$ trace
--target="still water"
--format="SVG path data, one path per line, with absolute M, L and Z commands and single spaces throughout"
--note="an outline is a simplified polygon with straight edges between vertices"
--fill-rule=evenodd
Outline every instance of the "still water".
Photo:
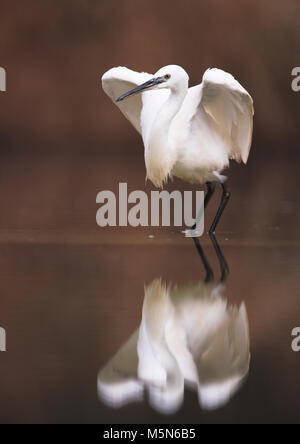
M 2 239 L 0 257 L 1 320 L 7 334 L 7 352 L 0 352 L 0 422 L 137 423 L 215 423 L 298 422 L 300 410 L 299 388 L 300 356 L 291 349 L 293 327 L 300 326 L 300 282 L 299 277 L 300 243 L 282 240 L 279 233 L 263 236 L 238 237 L 230 233 L 220 233 L 216 244 L 207 236 L 201 237 L 199 245 L 177 233 L 155 233 L 150 237 L 142 232 L 134 235 L 108 233 L 106 237 L 96 240 L 67 237 L 62 241 L 51 235 L 33 238 L 18 233 L 17 241 L 12 242 L 8 235 Z

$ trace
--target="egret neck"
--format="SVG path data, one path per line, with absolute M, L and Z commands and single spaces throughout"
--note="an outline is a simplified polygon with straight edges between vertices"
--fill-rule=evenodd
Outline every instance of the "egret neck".
M 147 173 L 147 177 L 157 188 L 163 188 L 164 182 L 166 182 L 171 172 L 173 166 L 176 160 L 176 154 L 175 149 L 170 142 L 169 133 L 172 121 L 180 109 L 188 91 L 188 85 L 179 84 L 177 88 L 171 89 L 169 97 L 163 105 L 157 115 L 152 126 L 148 144 L 145 148 L 145 161 Z

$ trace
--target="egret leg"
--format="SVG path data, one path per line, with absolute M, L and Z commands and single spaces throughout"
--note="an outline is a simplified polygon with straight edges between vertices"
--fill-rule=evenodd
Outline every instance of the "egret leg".
M 221 273 L 220 283 L 224 283 L 228 276 L 230 272 L 227 262 L 223 254 L 215 236 L 212 232 L 209 236 L 211 240 L 219 262 Z
M 226 185 L 227 184 L 222 183 L 221 185 L 223 190 L 222 195 L 221 201 L 216 215 L 214 220 L 209 231 L 209 235 L 210 234 L 214 233 L 221 217 L 229 201 L 231 194 L 231 193 Z
M 207 188 L 207 192 L 205 196 L 204 204 L 204 208 L 206 208 L 210 200 L 214 193 L 216 186 L 216 182 L 207 182 L 206 184 Z
M 212 270 L 209 264 L 202 248 L 200 244 L 199 239 L 198 237 L 193 237 L 193 240 L 196 247 L 199 255 L 201 259 L 203 266 L 206 272 L 206 276 L 205 281 L 207 283 L 212 282 L 214 279 L 214 275 Z
M 206 184 L 207 190 L 204 201 L 204 208 L 205 210 L 210 200 L 214 193 L 216 186 L 216 182 L 207 182 Z M 192 230 L 196 229 L 197 222 L 192 226 Z

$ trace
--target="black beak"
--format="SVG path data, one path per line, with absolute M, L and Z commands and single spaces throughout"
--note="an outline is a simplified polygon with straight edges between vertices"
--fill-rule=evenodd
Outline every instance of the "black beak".
M 119 102 L 130 96 L 141 92 L 154 86 L 164 82 L 166 80 L 162 77 L 159 77 L 151 79 L 150 80 L 125 93 L 119 97 L 116 101 L 117 102 Z

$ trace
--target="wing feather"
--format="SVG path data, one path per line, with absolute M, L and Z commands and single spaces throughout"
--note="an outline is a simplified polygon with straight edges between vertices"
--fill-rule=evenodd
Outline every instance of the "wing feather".
M 102 86 L 104 91 L 119 108 L 126 118 L 130 121 L 137 131 L 141 134 L 141 122 L 142 100 L 142 94 L 137 94 L 132 96 L 121 102 L 116 102 L 116 99 L 124 93 L 130 90 L 152 78 L 153 75 L 146 73 L 139 73 L 124 67 L 118 67 L 111 69 L 104 74 L 102 78 Z
M 253 118 L 254 112 L 252 99 L 248 92 L 236 81 L 232 75 L 219 69 L 210 69 L 205 72 L 201 86 L 202 92 L 200 99 L 194 118 L 197 118 L 197 112 L 204 112 L 213 120 L 220 135 L 228 148 L 228 154 L 229 158 L 247 163 L 252 140 L 253 126 Z

